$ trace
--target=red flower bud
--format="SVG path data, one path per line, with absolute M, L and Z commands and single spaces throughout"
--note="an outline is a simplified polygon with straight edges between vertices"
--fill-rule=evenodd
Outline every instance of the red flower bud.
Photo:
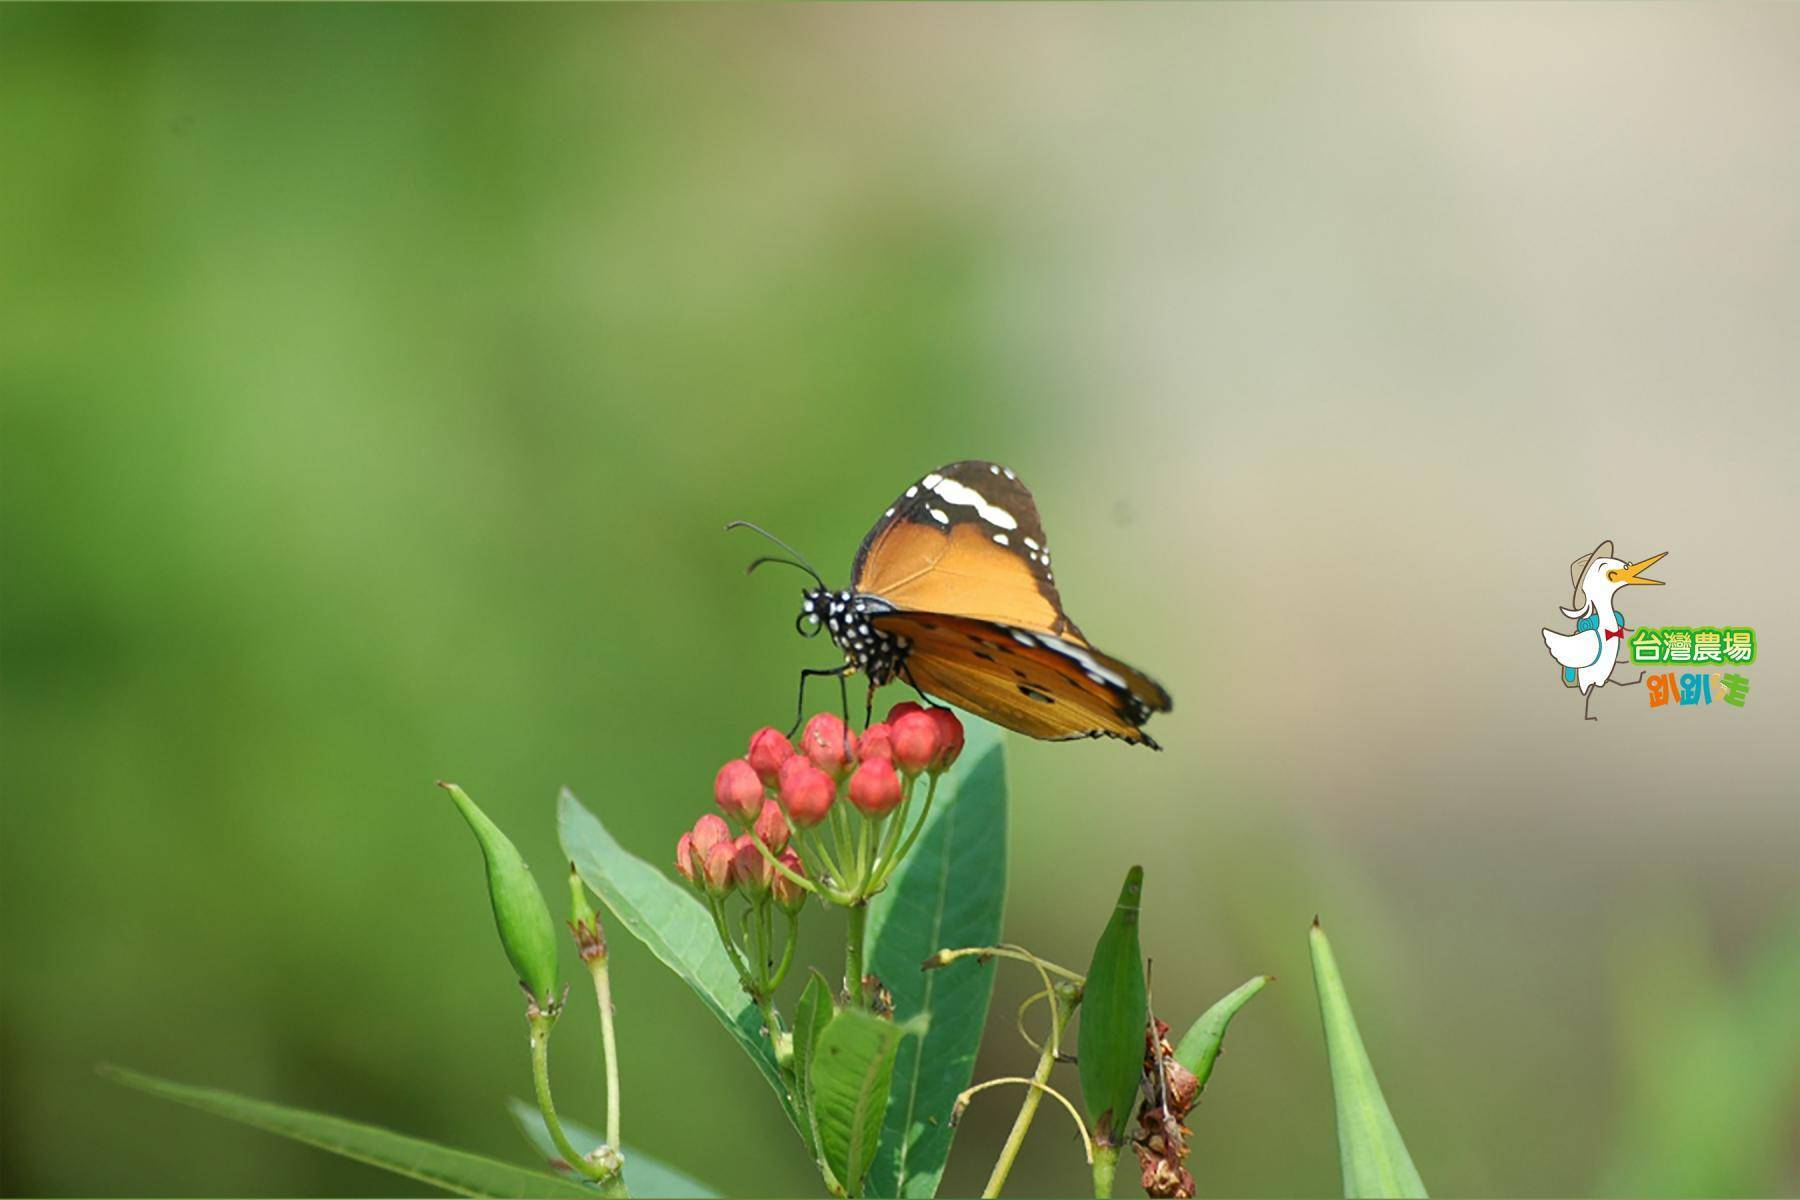
M 884 723 L 876 723 L 867 727 L 856 741 L 857 756 L 859 761 L 871 759 L 892 759 L 891 726 Z
M 921 712 L 926 710 L 919 703 L 908 700 L 897 703 L 889 710 L 886 720 L 889 725 L 894 725 L 906 714 L 914 712 Z
M 796 827 L 803 829 L 813 827 L 825 819 L 836 797 L 836 788 L 831 776 L 809 764 L 804 768 L 785 773 L 779 797 L 788 819 Z
M 732 836 L 729 828 L 723 819 L 715 814 L 708 813 L 701 816 L 696 822 L 691 835 L 694 861 L 697 867 L 702 866 L 714 846 L 723 842 L 728 843 Z
M 676 868 L 685 880 L 691 884 L 697 880 L 693 833 L 688 832 L 681 835 L 676 848 L 675 859 Z
M 761 812 L 754 825 L 755 835 L 774 853 L 778 855 L 786 848 L 790 838 L 789 826 L 782 813 L 780 805 L 775 800 L 765 800 Z
M 894 723 L 891 736 L 894 763 L 909 776 L 915 775 L 935 763 L 942 741 L 938 722 L 927 712 L 921 710 L 905 714 Z
M 721 810 L 739 824 L 748 824 L 756 819 L 765 797 L 762 782 L 748 761 L 741 759 L 733 759 L 722 766 L 714 779 L 714 798 Z
M 858 766 L 850 780 L 849 795 L 851 802 L 868 818 L 882 818 L 900 804 L 902 796 L 901 785 L 892 762 L 882 759 L 868 759 Z
M 776 904 L 789 914 L 797 912 L 805 903 L 807 891 L 779 872 L 775 872 L 771 884 L 771 890 Z M 790 849 L 779 855 L 779 861 L 794 875 L 805 878 L 806 874 L 802 860 Z
M 704 860 L 704 878 L 706 890 L 712 895 L 721 897 L 729 894 L 736 881 L 734 869 L 735 852 L 733 842 L 726 840 L 714 844 L 708 851 Z
M 808 769 L 813 769 L 813 764 L 806 756 L 797 753 L 782 763 L 778 770 L 776 786 L 777 790 L 785 786 L 790 775 Z
M 947 708 L 935 706 L 926 711 L 938 725 L 939 747 L 937 757 L 931 768 L 934 774 L 948 769 L 961 754 L 964 744 L 964 730 L 962 724 L 954 712 Z
M 746 759 L 766 786 L 772 787 L 777 784 L 779 767 L 795 753 L 793 746 L 785 735 L 771 727 L 763 727 L 750 738 Z
M 802 733 L 802 749 L 812 763 L 836 780 L 841 780 L 849 773 L 854 753 L 854 742 L 844 722 L 835 714 L 819 713 L 809 720 Z
M 775 874 L 773 866 L 763 855 L 753 834 L 746 833 L 738 837 L 733 845 L 733 875 L 739 886 L 754 898 L 760 897 L 766 893 Z

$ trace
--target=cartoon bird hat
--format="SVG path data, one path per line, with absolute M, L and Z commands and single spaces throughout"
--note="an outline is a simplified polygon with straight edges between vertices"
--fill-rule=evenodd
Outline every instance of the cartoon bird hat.
M 1591 562 L 1597 557 L 1616 558 L 1613 544 L 1610 539 L 1602 542 L 1589 554 L 1573 561 L 1571 565 L 1571 576 L 1573 591 L 1570 609 L 1582 608 L 1585 604 L 1580 584 Z

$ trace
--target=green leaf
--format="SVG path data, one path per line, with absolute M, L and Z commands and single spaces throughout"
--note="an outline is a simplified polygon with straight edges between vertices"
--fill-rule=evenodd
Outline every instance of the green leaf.
M 904 1041 L 898 1052 L 883 1133 L 867 1184 L 871 1195 L 928 1198 L 936 1193 L 956 1130 L 949 1121 L 955 1097 L 970 1084 L 994 984 L 994 969 L 969 959 L 927 972 L 919 965 L 936 950 L 999 942 L 1006 887 L 1007 791 L 1002 734 L 988 723 L 967 719 L 964 753 L 940 782 L 929 822 L 887 889 L 870 901 L 870 968 L 892 992 L 897 1017 L 929 1016 L 929 1029 L 922 1039 Z
M 919 1019 L 901 1025 L 855 1008 L 839 1012 L 820 1034 L 810 1072 L 811 1102 L 822 1154 L 831 1171 L 850 1196 L 862 1195 L 861 1185 L 874 1156 L 887 1103 L 895 1054 L 904 1035 L 922 1031 Z
M 794 1073 L 797 1080 L 807 1081 L 799 1098 L 801 1110 L 801 1132 L 809 1151 L 816 1156 L 817 1130 L 810 1093 L 811 1071 L 820 1037 L 836 1015 L 830 987 L 824 976 L 814 969 L 798 1003 L 793 1031 Z
M 739 976 L 720 943 L 711 915 L 692 893 L 659 870 L 623 849 L 599 820 L 566 788 L 559 799 L 559 836 L 565 856 L 572 862 L 583 881 L 603 900 L 619 924 L 646 945 L 658 959 L 676 973 L 727 1028 L 763 1074 L 797 1128 L 801 1125 L 762 1027 L 761 1014 L 744 991 Z
M 333 1116 L 286 1107 L 219 1090 L 175 1083 L 116 1067 L 103 1067 L 100 1073 L 118 1083 L 301 1142 L 460 1195 L 472 1197 L 572 1197 L 593 1200 L 598 1192 L 574 1181 Z
M 1251 979 L 1229 993 L 1204 1012 L 1192 1025 L 1176 1047 L 1175 1059 L 1197 1078 L 1199 1088 L 1204 1089 L 1219 1055 L 1228 1026 L 1239 1010 L 1272 980 L 1272 976 L 1263 975 Z
M 1143 871 L 1135 865 L 1128 873 L 1115 908 L 1095 948 L 1084 986 L 1078 1046 L 1079 1071 L 1087 1118 L 1097 1141 L 1115 1146 L 1123 1144 L 1134 1114 L 1142 1070 L 1148 1015 L 1148 998 L 1139 938 L 1139 924 Z
M 1344 1193 L 1347 1198 L 1378 1197 L 1423 1197 L 1427 1194 L 1384 1098 L 1358 1030 L 1329 942 L 1315 919 L 1310 935 L 1312 963 L 1332 1079 Z
M 673 1167 L 630 1147 L 622 1147 L 621 1152 L 624 1163 L 623 1180 L 630 1195 L 638 1200 L 657 1200 L 681 1198 L 711 1200 L 720 1194 Z M 528 1143 L 547 1162 L 561 1157 L 550 1136 L 540 1111 L 534 1104 L 515 1097 L 507 1100 L 508 1110 Z M 564 1133 L 579 1147 L 597 1147 L 605 1141 L 600 1134 L 566 1117 L 561 1117 Z M 598 1188 L 570 1174 L 567 1179 L 589 1188 L 589 1196 L 601 1195 Z

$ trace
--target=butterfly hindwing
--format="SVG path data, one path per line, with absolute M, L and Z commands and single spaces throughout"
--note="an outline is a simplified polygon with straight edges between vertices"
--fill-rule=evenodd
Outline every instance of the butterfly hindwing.
M 863 540 L 852 569 L 852 587 L 859 593 L 878 596 L 896 609 L 966 616 L 1027 630 L 1048 633 L 1085 646 L 1081 632 L 1065 614 L 1055 586 L 1047 540 L 1032 495 L 1011 470 L 994 463 L 971 460 L 950 464 L 923 477 L 897 498 Z
M 1156 743 L 1140 728 L 1152 713 L 1170 709 L 1168 694 L 1140 672 L 1084 644 L 1068 638 L 955 615 L 936 613 L 896 612 L 874 617 L 872 623 L 910 644 L 902 671 L 917 688 L 1031 737 L 1054 740 L 1105 735 L 1155 747 Z

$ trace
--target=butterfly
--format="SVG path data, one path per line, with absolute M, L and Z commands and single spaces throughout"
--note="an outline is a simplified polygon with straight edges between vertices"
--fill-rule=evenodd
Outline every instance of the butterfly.
M 788 550 L 794 560 L 765 555 L 749 566 L 782 561 L 810 573 L 819 586 L 804 590 L 796 628 L 810 637 L 825 630 L 845 658 L 834 668 L 803 670 L 800 709 L 809 677 L 835 677 L 848 707 L 846 678 L 860 673 L 869 680 L 868 718 L 876 689 L 894 680 L 1005 727 L 1045 741 L 1108 736 L 1161 749 L 1142 727 L 1154 713 L 1170 711 L 1170 695 L 1149 676 L 1094 647 L 1064 611 L 1055 583 L 1048 543 L 1032 495 L 1012 470 L 998 464 L 972 460 L 947 464 L 907 487 L 869 531 L 856 553 L 849 588 L 832 589 L 799 554 L 763 529 L 740 521 Z

